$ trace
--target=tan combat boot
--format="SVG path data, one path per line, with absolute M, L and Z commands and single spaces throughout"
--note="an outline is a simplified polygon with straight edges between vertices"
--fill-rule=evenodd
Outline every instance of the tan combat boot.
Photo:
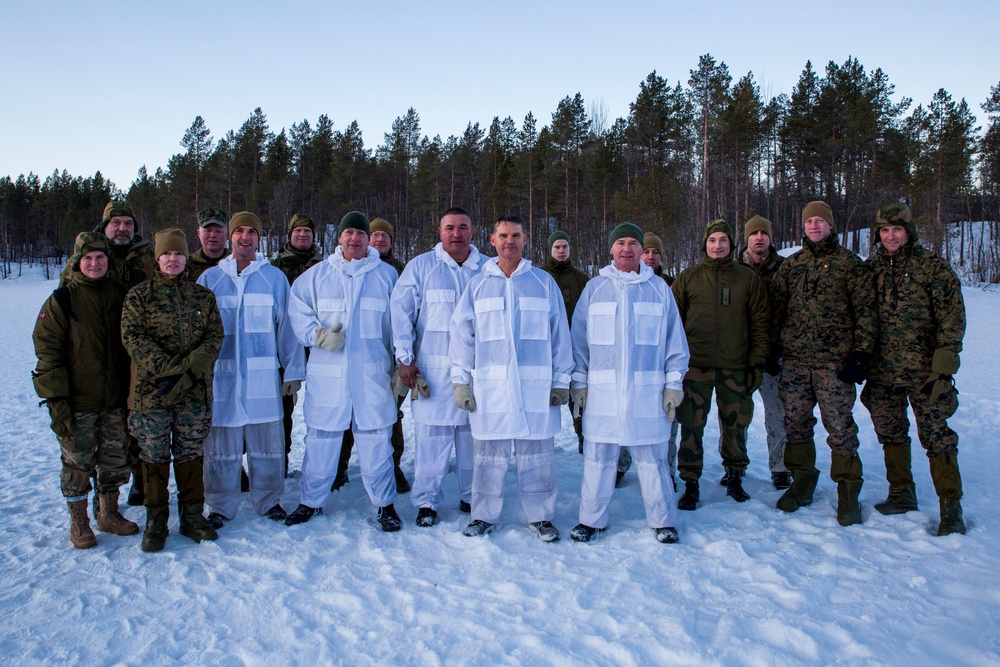
M 68 502 L 68 506 L 71 517 L 71 524 L 70 537 L 74 547 L 78 549 L 86 549 L 95 547 L 97 543 L 96 537 L 90 526 L 87 508 L 87 500 L 83 499 L 78 501 Z
M 98 530 L 122 536 L 137 534 L 139 530 L 137 523 L 127 520 L 119 511 L 119 491 L 110 493 L 100 494 L 100 512 L 98 516 Z

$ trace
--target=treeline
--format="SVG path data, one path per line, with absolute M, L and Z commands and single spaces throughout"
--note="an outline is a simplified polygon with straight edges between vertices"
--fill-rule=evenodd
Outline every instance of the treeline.
M 397 227 L 396 254 L 406 259 L 432 246 L 439 214 L 453 205 L 467 209 L 478 224 L 476 244 L 488 249 L 488 223 L 503 213 L 518 213 L 526 222 L 532 260 L 546 256 L 545 238 L 557 227 L 572 234 L 576 261 L 597 267 L 607 262 L 606 233 L 621 220 L 631 220 L 664 238 L 667 264 L 677 267 L 698 256 L 705 221 L 722 216 L 737 227 L 754 213 L 772 220 L 778 246 L 800 239 L 799 210 L 810 199 L 824 199 L 833 207 L 838 228 L 857 250 L 860 230 L 869 228 L 880 203 L 902 199 L 912 205 L 924 243 L 944 254 L 974 280 L 1000 280 L 1000 260 L 992 244 L 961 221 L 1000 219 L 1000 84 L 980 106 L 989 118 L 985 133 L 964 99 L 957 101 L 943 89 L 915 107 L 909 97 L 893 102 L 894 86 L 880 68 L 868 72 L 857 59 L 829 63 L 821 74 L 808 61 L 792 93 L 767 98 L 750 72 L 734 81 L 727 66 L 704 54 L 683 85 L 652 71 L 640 84 L 627 117 L 610 120 L 602 103 L 587 104 L 579 93 L 560 99 L 547 123 L 530 113 L 522 120 L 495 117 L 487 128 L 470 121 L 462 132 L 445 138 L 422 135 L 418 112 L 412 108 L 397 118 L 379 146 L 367 148 L 356 120 L 339 131 L 326 114 L 273 132 L 261 107 L 237 129 L 215 139 L 200 115 L 180 139 L 182 150 L 151 175 L 144 166 L 124 192 L 101 176 L 75 177 L 58 170 L 43 181 L 36 175 L 0 178 L 0 239 L 5 273 L 13 263 L 57 257 L 70 249 L 76 231 L 93 228 L 109 198 L 123 195 L 134 205 L 142 235 L 172 225 L 194 231 L 196 210 L 208 206 L 255 211 L 268 227 L 267 250 L 273 253 L 285 242 L 289 218 L 303 212 L 322 222 L 335 223 L 351 208 L 386 218 Z M 329 253 L 335 243 L 334 234 L 321 229 L 317 239 Z M 946 243 L 947 230 L 957 230 L 958 238 Z

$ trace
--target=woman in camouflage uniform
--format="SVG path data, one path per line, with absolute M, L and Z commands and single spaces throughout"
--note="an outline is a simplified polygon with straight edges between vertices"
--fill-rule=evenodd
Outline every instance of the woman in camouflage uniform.
M 210 430 L 212 418 L 212 383 L 215 363 L 224 338 L 224 329 L 214 294 L 190 280 L 186 270 L 188 247 L 184 233 L 176 228 L 157 232 L 155 239 L 156 272 L 153 278 L 131 289 L 127 294 L 122 319 L 122 339 L 135 364 L 132 389 L 129 399 L 129 430 L 140 443 L 147 519 L 142 545 L 143 551 L 160 551 L 165 545 L 169 512 L 167 488 L 171 458 L 178 491 L 180 533 L 198 542 L 217 539 L 218 535 L 203 516 L 204 493 L 203 478 L 203 442 Z
M 66 272 L 66 284 L 55 291 L 43 305 L 34 328 L 33 339 L 38 362 L 33 377 L 36 391 L 49 407 L 53 428 L 60 445 L 62 462 L 61 487 L 72 517 L 70 538 L 74 546 L 81 549 L 94 547 L 97 543 L 87 515 L 87 498 L 95 470 L 100 509 L 97 519 L 99 531 L 129 536 L 138 532 L 137 524 L 127 520 L 118 512 L 119 487 L 129 479 L 126 397 L 129 378 L 129 359 L 120 339 L 121 309 L 125 289 L 109 276 L 108 240 L 100 233 L 83 232 L 76 238 L 75 253 Z

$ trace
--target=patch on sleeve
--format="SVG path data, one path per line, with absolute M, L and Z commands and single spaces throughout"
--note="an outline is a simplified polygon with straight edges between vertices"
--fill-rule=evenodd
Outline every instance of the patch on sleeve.
M 40 312 L 38 318 L 40 319 L 44 319 L 46 318 L 46 314 L 43 310 L 43 312 Z

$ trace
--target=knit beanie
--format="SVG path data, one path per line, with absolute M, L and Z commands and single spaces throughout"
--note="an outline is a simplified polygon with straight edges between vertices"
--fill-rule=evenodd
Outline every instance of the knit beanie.
M 189 255 L 189 249 L 185 233 L 181 229 L 171 228 L 159 231 L 154 235 L 155 243 L 154 257 L 158 260 L 161 255 L 171 251 L 180 252 L 187 256 Z
M 548 247 L 550 251 L 552 247 L 557 240 L 563 240 L 570 244 L 571 241 L 569 236 L 565 231 L 557 230 L 551 234 L 548 238 Z
M 828 204 L 822 201 L 817 200 L 809 203 L 804 207 L 801 216 L 803 225 L 808 218 L 816 216 L 822 217 L 825 220 L 833 227 L 835 223 L 832 210 Z
M 343 233 L 344 230 L 349 228 L 363 231 L 370 236 L 371 230 L 370 222 L 367 217 L 362 213 L 358 211 L 352 211 L 344 215 L 340 223 L 338 233 Z
M 289 225 L 289 236 L 294 229 L 305 226 L 315 233 L 315 226 L 311 217 L 303 214 L 296 214 L 292 216 Z
M 394 242 L 394 228 L 387 220 L 378 217 L 370 221 L 370 233 L 381 231 L 387 233 Z
M 109 255 L 109 245 L 106 237 L 102 234 L 95 232 L 82 232 L 77 235 L 75 242 L 73 255 L 70 259 L 70 263 L 74 270 L 79 270 L 79 262 L 81 258 L 89 252 L 98 251 Z
M 913 223 L 911 211 L 907 205 L 902 203 L 890 203 L 880 207 L 874 226 L 875 242 L 878 242 L 878 231 L 883 227 L 891 225 L 898 225 L 902 226 L 907 230 L 911 241 L 915 243 L 917 240 L 917 232 L 915 223 Z
M 735 247 L 732 230 L 729 224 L 724 219 L 717 219 L 709 222 L 706 227 L 702 242 L 702 251 L 706 250 L 708 238 L 714 233 L 719 232 L 724 232 L 728 238 L 731 248 Z
M 236 213 L 230 220 L 228 227 L 230 237 L 236 229 L 241 226 L 247 226 L 252 227 L 258 232 L 258 236 L 262 234 L 262 224 L 259 218 L 255 214 L 245 211 Z
M 102 221 L 102 225 L 108 223 L 113 217 L 120 216 L 125 216 L 130 217 L 135 221 L 135 216 L 131 205 L 126 201 L 111 201 L 106 206 L 103 213 Z
M 644 234 L 643 243 L 643 249 L 653 248 L 657 249 L 661 256 L 664 254 L 664 249 L 662 241 L 658 236 L 650 232 Z
M 748 242 L 751 235 L 759 231 L 766 233 L 769 239 L 773 239 L 772 227 L 772 223 L 768 220 L 759 215 L 755 215 L 745 223 L 743 233 L 744 241 Z
M 210 225 L 218 225 L 226 229 L 228 216 L 225 211 L 219 208 L 205 208 L 198 212 L 198 224 L 199 228 L 204 228 Z
M 642 230 L 636 225 L 630 222 L 622 222 L 613 229 L 609 236 L 609 245 L 613 245 L 618 239 L 625 238 L 632 238 L 636 239 L 638 243 L 642 244 L 644 236 Z

